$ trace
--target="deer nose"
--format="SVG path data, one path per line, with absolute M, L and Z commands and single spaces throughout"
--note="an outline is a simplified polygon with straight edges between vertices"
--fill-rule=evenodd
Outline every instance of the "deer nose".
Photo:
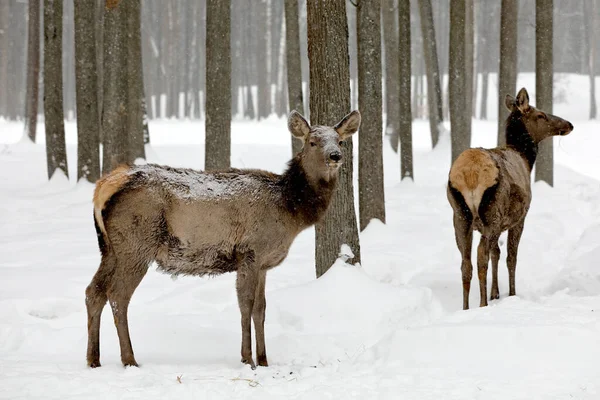
M 329 156 L 332 161 L 339 162 L 341 160 L 342 156 L 341 152 L 337 151 L 333 152 Z
M 568 124 L 569 126 L 569 131 L 572 131 L 574 128 L 572 124 L 572 123 L 569 122 Z

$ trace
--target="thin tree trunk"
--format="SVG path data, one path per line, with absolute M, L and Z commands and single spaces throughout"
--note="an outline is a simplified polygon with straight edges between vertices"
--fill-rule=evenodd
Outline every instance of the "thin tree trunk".
M 308 46 L 310 77 L 310 112 L 312 125 L 333 125 L 350 110 L 348 31 L 344 0 L 307 1 L 307 14 Z M 354 206 L 352 141 L 350 137 L 342 146 L 344 163 L 341 168 L 338 185 L 327 213 L 323 221 L 316 225 L 316 273 L 318 277 L 322 275 L 328 270 L 338 257 L 342 244 L 348 245 L 354 254 L 353 263 L 360 263 L 360 249 L 356 215 Z M 335 73 L 331 73 L 331 66 L 335 66 Z
M 597 28 L 598 16 L 599 11 L 597 8 L 597 0 L 591 0 L 586 2 L 585 1 L 586 11 L 586 21 L 587 29 L 586 29 L 588 40 L 588 66 L 590 85 L 590 110 L 589 119 L 597 119 L 597 105 L 595 93 L 595 64 L 597 40 L 598 31 Z
M 26 99 L 25 132 L 32 142 L 36 142 L 36 134 L 38 110 L 39 87 L 40 51 L 40 0 L 29 0 L 28 44 L 27 67 L 27 81 L 26 88 L 27 92 Z
M 359 204 L 360 230 L 364 230 L 372 219 L 378 219 L 385 224 L 385 203 L 383 177 L 382 123 L 382 94 L 381 59 L 381 15 L 380 0 L 360 1 L 357 8 L 358 80 L 358 102 L 362 118 L 359 142 Z
M 398 42 L 399 38 L 398 33 L 397 13 L 394 0 L 382 0 L 381 12 L 382 26 L 385 55 L 384 74 L 385 72 L 385 108 L 386 116 L 385 133 L 388 137 L 393 150 L 398 151 L 400 129 L 399 98 L 399 81 L 403 77 L 399 74 L 398 67 L 399 53 Z M 358 59 L 359 64 L 362 61 Z M 360 97 L 360 88 L 359 90 L 359 99 Z
M 469 139 L 468 147 L 470 147 L 471 130 L 474 99 L 473 101 L 474 77 L 474 0 L 465 0 L 465 44 L 465 102 L 464 106 L 465 110 L 465 122 L 466 130 L 465 134 Z
M 399 76 L 399 126 L 400 148 L 400 162 L 401 180 L 405 178 L 409 178 L 414 180 L 413 163 L 412 134 L 411 90 L 411 25 L 410 0 L 398 0 L 399 52 L 398 51 L 399 68 L 398 72 Z
M 76 91 L 77 130 L 78 138 L 78 149 L 77 176 L 78 180 L 83 179 L 93 183 L 100 178 L 98 106 L 97 102 L 98 80 L 97 74 L 95 24 L 96 16 L 96 0 L 76 0 L 74 4 L 75 55 Z
M 104 87 L 103 71 L 104 69 L 104 12 L 105 0 L 96 0 L 96 6 L 95 13 L 96 17 L 95 24 L 95 35 L 96 57 L 97 79 L 97 95 L 98 115 L 99 142 L 103 144 L 102 119 L 103 109 Z
M 305 116 L 302 88 L 302 76 L 300 50 L 299 25 L 298 0 L 285 0 L 286 49 L 287 57 L 287 75 L 288 101 L 290 110 L 295 110 Z M 302 148 L 302 142 L 292 136 L 292 152 L 295 156 Z
M 143 68 L 142 61 L 141 34 L 141 0 L 126 0 L 127 28 L 127 77 L 128 93 L 127 91 L 128 103 L 127 115 L 128 121 L 128 159 L 133 161 L 139 158 L 145 159 L 144 138 L 144 121 L 145 117 L 144 112 Z
M 8 56 L 9 52 L 9 43 L 11 7 L 11 1 L 0 1 L 0 49 L 2 49 L 2 54 L 7 55 L 0 58 L 0 87 L 8 88 L 8 75 L 10 57 Z M 7 107 L 9 94 L 8 90 L 0 90 L 0 116 L 7 117 L 8 115 L 8 111 Z
M 516 93 L 517 63 L 518 15 L 518 0 L 502 0 L 501 9 L 500 40 L 500 49 L 498 107 L 498 145 L 506 145 L 505 130 L 505 124 L 509 113 L 506 108 L 504 99 L 507 94 L 514 96 Z
M 465 37 L 466 31 L 465 27 L 466 5 L 466 0 L 453 0 L 450 7 L 450 31 L 449 74 L 449 100 L 451 131 L 451 159 L 453 163 L 460 153 L 468 148 L 470 144 L 470 133 L 468 129 L 467 115 L 470 116 L 471 109 L 465 106 L 467 93 L 465 53 L 466 48 L 465 43 Z
M 102 124 L 103 136 L 103 152 L 102 173 L 108 173 L 121 164 L 131 161 L 128 157 L 128 140 L 127 135 L 128 123 L 127 106 L 128 102 L 127 67 L 128 60 L 127 31 L 127 16 L 125 4 L 126 0 L 107 0 L 104 12 L 104 87 Z
M 230 38 L 230 1 L 220 0 L 207 0 L 206 43 L 206 116 L 205 127 L 206 137 L 205 160 L 205 170 L 224 169 L 230 167 L 231 139 L 231 71 Z
M 432 140 L 432 148 L 437 145 L 439 138 L 439 126 L 443 120 L 442 99 L 437 52 L 436 41 L 431 0 L 419 0 L 419 7 L 421 20 L 423 51 L 427 76 L 427 93 L 430 128 Z M 461 25 L 464 27 L 464 20 Z
M 258 46 L 256 54 L 257 56 L 257 98 L 257 112 L 258 120 L 269 116 L 271 109 L 270 95 L 271 95 L 269 79 L 270 60 L 267 58 L 269 52 L 268 39 L 270 32 L 268 31 L 267 12 L 267 0 L 258 0 L 255 7 L 258 7 L 257 13 L 260 21 L 258 30 L 259 36 L 257 39 Z
M 547 113 L 552 113 L 553 103 L 553 0 L 536 0 L 536 107 Z M 550 139 L 540 142 L 539 147 L 538 156 L 535 169 L 535 181 L 544 181 L 553 187 L 553 141 L 551 137 Z
M 46 141 L 47 167 L 49 180 L 59 168 L 68 178 L 68 168 L 65 138 L 62 90 L 62 33 L 63 23 L 62 16 L 63 4 L 62 0 L 44 0 L 44 66 L 43 70 L 44 84 L 44 106 Z

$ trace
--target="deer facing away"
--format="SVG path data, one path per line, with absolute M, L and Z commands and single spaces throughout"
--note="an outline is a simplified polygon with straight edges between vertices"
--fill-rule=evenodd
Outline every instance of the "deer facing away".
M 289 116 L 288 127 L 292 135 L 304 141 L 304 148 L 288 164 L 287 170 L 281 175 L 259 170 L 235 169 L 213 172 L 204 172 L 149 164 L 140 166 L 119 167 L 98 182 L 94 194 L 94 216 L 101 255 L 100 266 L 86 290 L 86 303 L 88 318 L 88 337 L 87 362 L 90 367 L 100 367 L 99 336 L 101 314 L 107 299 L 111 306 L 120 344 L 122 363 L 126 366 L 137 366 L 130 339 L 127 314 L 130 298 L 146 273 L 150 263 L 155 261 L 160 269 L 167 273 L 203 276 L 237 271 L 236 287 L 242 327 L 241 361 L 254 367 L 251 343 L 251 319 L 255 324 L 257 365 L 268 366 L 264 334 L 265 308 L 265 281 L 267 270 L 278 265 L 286 258 L 290 245 L 300 232 L 319 221 L 326 212 L 335 189 L 342 160 L 341 143 L 359 129 L 361 119 L 359 111 L 349 113 L 336 126 L 312 126 L 298 113 L 294 111 Z
M 530 175 L 535 162 L 539 143 L 548 137 L 568 135 L 574 128 L 570 122 L 537 109 L 529 104 L 529 95 L 523 87 L 518 93 L 516 99 L 507 94 L 505 103 L 510 112 L 506 124 L 506 146 L 491 149 L 475 148 L 468 149 L 459 155 L 450 169 L 447 190 L 447 198 L 453 210 L 453 219 L 456 242 L 462 257 L 463 309 L 469 309 L 469 296 L 472 273 L 471 253 L 473 230 L 480 231 L 481 237 L 477 252 L 477 262 L 480 291 L 480 307 L 487 306 L 487 271 L 490 258 L 492 263 L 492 285 L 490 299 L 499 299 L 498 278 L 498 263 L 500 256 L 498 240 L 502 232 L 508 230 L 507 257 L 507 264 L 509 275 L 509 296 L 515 295 L 515 276 L 518 248 L 532 196 L 530 182 Z

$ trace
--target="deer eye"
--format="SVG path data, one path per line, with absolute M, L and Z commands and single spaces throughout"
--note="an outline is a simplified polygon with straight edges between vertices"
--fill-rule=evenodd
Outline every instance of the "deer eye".
M 310 144 L 312 147 L 316 146 L 316 143 L 314 142 L 310 142 Z

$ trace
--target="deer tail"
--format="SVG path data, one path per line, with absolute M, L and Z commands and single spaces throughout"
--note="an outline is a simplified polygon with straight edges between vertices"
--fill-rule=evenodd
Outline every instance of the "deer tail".
M 99 180 L 96 185 L 93 197 L 94 215 L 94 219 L 100 247 L 102 251 L 109 246 L 109 241 L 102 212 L 104 209 L 108 201 L 118 192 L 122 189 L 125 184 L 129 181 L 130 177 L 129 173 L 130 167 L 125 165 L 119 166 Z

